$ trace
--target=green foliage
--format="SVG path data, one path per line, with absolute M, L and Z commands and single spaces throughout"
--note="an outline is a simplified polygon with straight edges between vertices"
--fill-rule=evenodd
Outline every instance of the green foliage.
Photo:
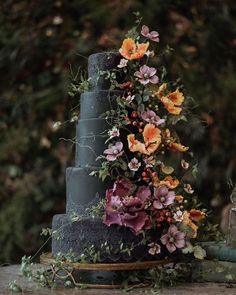
M 42 238 L 39 234 L 42 227 L 50 227 L 51 219 L 54 213 L 64 212 L 65 197 L 64 180 L 65 168 L 71 164 L 73 156 L 73 145 L 58 138 L 73 138 L 75 132 L 74 125 L 61 125 L 57 133 L 53 128 L 54 122 L 70 121 L 70 113 L 78 115 L 79 98 L 77 93 L 87 88 L 87 77 L 84 77 L 83 89 L 77 89 L 79 76 L 70 72 L 69 63 L 76 67 L 72 71 L 77 74 L 77 67 L 83 68 L 87 61 L 84 57 L 93 52 L 104 50 L 111 51 L 119 47 L 128 28 L 133 25 L 132 11 L 141 11 L 145 23 L 160 33 L 160 46 L 164 48 L 169 44 L 169 51 L 173 48 L 175 54 L 165 54 L 162 58 L 170 78 L 174 81 L 180 76 L 189 94 L 194 97 L 198 105 L 197 117 L 189 123 L 189 128 L 180 130 L 186 138 L 185 142 L 193 147 L 199 163 L 198 190 L 203 202 L 209 204 L 211 199 L 218 195 L 224 196 L 228 194 L 227 179 L 231 178 L 235 182 L 236 160 L 235 155 L 236 139 L 233 135 L 236 121 L 236 109 L 235 52 L 236 1 L 208 1 L 201 2 L 148 0 L 110 1 L 85 0 L 59 1 L 48 0 L 47 5 L 42 1 L 8 0 L 1 3 L 0 22 L 0 69 L 1 75 L 0 86 L 1 90 L 0 101 L 0 234 L 0 262 L 18 261 L 22 253 L 31 254 L 37 250 Z M 68 88 L 72 79 L 74 88 Z M 73 98 L 67 96 L 69 90 Z

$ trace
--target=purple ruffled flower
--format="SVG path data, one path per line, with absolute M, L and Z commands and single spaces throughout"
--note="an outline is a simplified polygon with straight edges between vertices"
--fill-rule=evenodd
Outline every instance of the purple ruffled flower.
M 185 245 L 185 233 L 182 232 L 178 230 L 178 229 L 175 225 L 171 225 L 168 230 L 167 234 L 166 234 L 161 237 L 161 241 L 167 248 L 170 253 L 174 252 L 176 249 L 177 248 L 183 248 Z
M 123 143 L 121 142 L 116 142 L 114 145 L 104 151 L 104 154 L 106 154 L 106 159 L 109 161 L 114 161 L 120 156 L 124 153 L 123 148 Z
M 144 211 L 140 211 L 138 212 L 128 212 L 124 214 L 122 219 L 123 225 L 130 228 L 135 234 L 139 234 L 142 229 L 146 228 L 146 225 L 150 223 L 150 219 L 146 212 Z
M 159 33 L 156 31 L 151 31 L 150 33 L 150 30 L 148 26 L 144 25 L 142 27 L 141 34 L 145 37 L 155 42 L 159 42 Z
M 123 179 L 116 180 L 113 185 L 113 188 L 110 190 L 113 195 L 118 196 L 121 198 L 126 197 L 124 196 L 129 196 L 132 192 L 134 188 L 132 184 L 129 180 L 122 178 Z
M 167 187 L 166 186 L 162 186 L 154 190 L 154 196 L 153 207 L 156 209 L 161 209 L 166 207 L 170 205 L 174 202 L 175 198 L 175 194 L 174 191 L 169 191 Z
M 109 225 L 116 224 L 125 226 L 130 228 L 135 234 L 139 234 L 142 229 L 151 229 L 151 221 L 148 215 L 145 210 L 145 206 L 147 201 L 151 198 L 151 192 L 149 187 L 143 186 L 139 187 L 135 195 L 130 195 L 133 193 L 134 187 L 131 182 L 125 179 L 121 179 L 116 181 L 111 189 L 107 190 L 106 194 L 106 198 L 105 213 L 103 220 L 104 224 Z
M 147 83 L 157 84 L 159 82 L 159 78 L 155 75 L 156 73 L 156 69 L 152 67 L 148 67 L 147 65 L 144 65 L 140 67 L 139 71 L 136 71 L 134 74 L 134 76 L 138 78 L 139 82 L 144 85 L 149 84 Z
M 158 126 L 164 123 L 165 121 L 164 119 L 160 119 L 160 117 L 156 115 L 157 114 L 153 111 L 147 108 L 147 110 L 142 112 L 141 115 L 142 119 L 149 123 L 154 124 L 157 126 Z

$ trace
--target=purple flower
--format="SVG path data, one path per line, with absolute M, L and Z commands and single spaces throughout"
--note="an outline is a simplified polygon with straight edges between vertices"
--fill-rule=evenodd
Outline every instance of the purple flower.
M 154 196 L 153 207 L 156 209 L 161 209 L 168 206 L 169 205 L 173 203 L 175 199 L 175 195 L 174 191 L 169 191 L 167 187 L 166 186 L 162 186 L 154 190 Z
M 148 252 L 150 253 L 148 254 L 154 255 L 159 254 L 161 252 L 161 248 L 159 244 L 152 242 L 153 243 L 149 243 L 148 245 L 150 248 Z
M 156 69 L 152 67 L 148 67 L 147 65 L 144 65 L 140 67 L 139 71 L 136 71 L 134 74 L 134 76 L 138 78 L 139 82 L 144 85 L 149 84 L 147 83 L 157 84 L 159 82 L 159 78 L 155 75 L 156 73 Z
M 161 241 L 167 248 L 170 253 L 174 252 L 176 249 L 177 248 L 183 248 L 185 245 L 185 233 L 182 232 L 178 230 L 178 229 L 175 225 L 171 225 L 168 230 L 167 234 L 166 234 L 161 237 Z
M 106 157 L 106 159 L 109 161 L 115 161 L 118 157 L 122 155 L 124 151 L 123 150 L 123 143 L 121 142 L 116 142 L 115 144 L 104 151 L 104 154 L 108 155 Z
M 165 121 L 164 119 L 160 119 L 160 117 L 156 115 L 157 114 L 153 111 L 147 108 L 147 110 L 142 112 L 141 115 L 142 119 L 149 123 L 154 124 L 157 126 L 159 126 L 159 125 L 164 123 Z
M 128 164 L 129 169 L 133 171 L 137 171 L 141 165 L 141 163 L 137 160 L 139 159 L 133 158 Z
M 141 34 L 145 37 L 155 42 L 159 42 L 159 33 L 156 31 L 151 31 L 150 33 L 150 30 L 148 26 L 144 25 L 142 27 Z

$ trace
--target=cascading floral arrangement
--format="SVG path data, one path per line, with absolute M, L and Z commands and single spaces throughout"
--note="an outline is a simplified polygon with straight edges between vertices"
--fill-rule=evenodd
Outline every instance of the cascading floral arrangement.
M 102 161 L 102 166 L 99 172 L 99 177 L 103 180 L 110 177 L 113 181 L 113 186 L 107 190 L 103 222 L 108 226 L 115 224 L 120 226 L 129 227 L 135 235 L 155 230 L 159 237 L 156 241 L 155 236 L 147 242 L 148 252 L 152 255 L 160 253 L 162 248 L 166 247 L 170 254 L 181 248 L 185 254 L 194 251 L 191 241 L 197 237 L 199 226 L 206 214 L 192 205 L 194 191 L 191 185 L 187 180 L 189 175 L 195 170 L 192 154 L 187 146 L 180 144 L 175 127 L 176 123 L 182 120 L 186 121 L 185 106 L 188 99 L 176 82 L 167 82 L 164 71 L 149 65 L 154 61 L 158 61 L 158 57 L 153 50 L 159 41 L 159 32 L 150 30 L 148 26 L 143 25 L 139 34 L 138 25 L 129 31 L 119 50 L 121 58 L 118 68 L 102 74 L 115 78 L 111 84 L 111 89 L 122 89 L 122 95 L 117 98 L 117 108 L 102 115 L 111 123 L 112 127 L 108 132 L 106 141 L 107 147 L 102 155 L 97 158 Z M 120 85 L 116 80 L 117 75 L 125 77 Z M 202 253 L 196 256 L 202 258 L 206 254 Z

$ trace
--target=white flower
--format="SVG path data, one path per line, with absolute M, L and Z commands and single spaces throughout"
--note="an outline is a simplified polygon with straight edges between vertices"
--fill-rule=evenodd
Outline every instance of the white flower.
M 139 159 L 133 158 L 129 163 L 128 165 L 129 169 L 133 171 L 137 171 L 141 165 L 141 163 L 137 160 Z
M 109 134 L 110 139 L 116 137 L 118 137 L 120 134 L 119 129 L 117 127 L 113 127 L 112 129 L 108 131 L 108 136 Z
M 147 245 L 150 247 L 150 248 L 148 252 L 150 252 L 148 253 L 152 255 L 159 254 L 161 252 L 161 248 L 159 244 L 153 242 Z
M 194 191 L 191 185 L 189 184 L 185 184 L 184 187 L 185 192 L 190 193 L 188 194 L 193 194 L 194 192 Z
M 189 168 L 190 164 L 186 161 L 183 159 L 181 161 L 181 165 L 183 169 L 187 170 Z
M 127 66 L 128 60 L 127 60 L 123 58 L 120 60 L 120 61 L 119 65 L 116 67 L 121 68 L 123 68 Z
M 154 51 L 147 50 L 145 54 L 147 57 L 154 57 L 155 54 Z
M 130 94 L 124 99 L 129 103 L 131 103 L 134 99 L 135 95 L 130 95 Z
M 175 220 L 179 222 L 181 222 L 183 219 L 183 212 L 180 210 L 176 211 L 176 212 L 173 217 L 174 217 Z
M 182 253 L 185 254 L 192 253 L 194 248 L 193 247 L 191 243 L 187 241 L 186 244 L 186 246 L 182 249 Z
M 195 246 L 193 249 L 194 257 L 201 260 L 205 258 L 206 256 L 206 251 L 200 246 Z

